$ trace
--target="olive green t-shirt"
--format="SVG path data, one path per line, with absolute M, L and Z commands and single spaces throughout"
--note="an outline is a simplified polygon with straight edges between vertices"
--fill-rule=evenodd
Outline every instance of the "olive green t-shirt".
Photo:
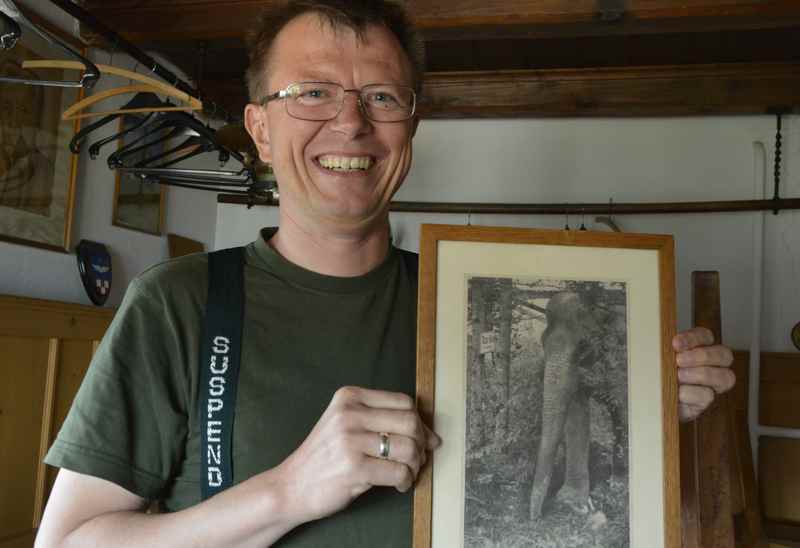
M 288 262 L 265 243 L 274 231 L 263 231 L 261 237 L 246 248 L 245 287 L 246 299 L 242 351 L 233 434 L 233 482 L 237 483 L 279 464 L 303 442 L 340 386 L 351 385 L 414 394 L 417 280 L 407 253 L 393 248 L 380 266 L 361 277 L 343 278 L 320 275 Z M 201 440 L 197 411 L 200 337 L 207 293 L 207 255 L 199 254 L 168 261 L 148 269 L 131 283 L 119 310 L 98 349 L 67 418 L 45 460 L 48 464 L 109 480 L 146 499 L 159 500 L 166 511 L 177 511 L 200 502 Z M 373 488 L 343 511 L 331 517 L 303 525 L 288 534 L 276 545 L 290 547 L 406 547 L 411 545 L 411 496 L 389 488 Z

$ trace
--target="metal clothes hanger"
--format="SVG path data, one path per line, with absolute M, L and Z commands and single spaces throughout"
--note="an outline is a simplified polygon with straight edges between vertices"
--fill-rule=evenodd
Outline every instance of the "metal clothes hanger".
M 0 76 L 0 83 L 21 84 L 35 86 L 70 88 L 80 88 L 91 89 L 100 78 L 100 72 L 97 66 L 58 38 L 47 31 L 36 26 L 19 10 L 12 0 L 0 0 L 0 13 L 2 13 L 2 49 L 9 49 L 15 45 L 21 36 L 22 32 L 19 23 L 31 29 L 51 45 L 63 51 L 77 61 L 61 61 L 73 64 L 84 72 L 79 81 L 45 80 Z M 26 67 L 25 61 L 22 68 L 35 68 L 33 67 Z
M 199 99 L 168 84 L 136 72 L 105 64 L 98 64 L 97 67 L 101 74 L 113 75 L 139 82 L 139 84 L 119 87 L 108 90 L 89 96 L 67 108 L 62 115 L 62 120 L 70 120 L 114 114 L 184 111 L 195 111 L 203 109 L 203 103 Z M 145 92 L 162 95 L 175 99 L 187 105 L 179 107 L 173 106 L 124 108 L 103 112 L 81 113 L 86 109 L 95 104 L 111 97 L 129 93 L 143 93 Z M 54 60 L 36 60 L 23 62 L 23 68 L 51 68 L 71 70 L 82 70 L 82 66 L 77 62 Z

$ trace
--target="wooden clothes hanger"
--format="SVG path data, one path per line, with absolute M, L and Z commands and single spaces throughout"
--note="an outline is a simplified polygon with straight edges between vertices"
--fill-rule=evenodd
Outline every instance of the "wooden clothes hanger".
M 63 121 L 117 114 L 186 111 L 195 111 L 204 109 L 202 101 L 170 85 L 141 74 L 109 65 L 97 64 L 101 74 L 110 74 L 141 83 L 111 89 L 94 94 L 79 101 L 67 108 L 62 115 Z M 87 113 L 82 112 L 94 104 L 118 95 L 144 92 L 151 92 L 173 98 L 186 104 L 182 106 L 172 106 L 126 109 Z M 84 70 L 85 66 L 78 62 L 59 60 L 30 60 L 23 62 L 22 66 L 27 69 L 44 68 L 75 70 Z

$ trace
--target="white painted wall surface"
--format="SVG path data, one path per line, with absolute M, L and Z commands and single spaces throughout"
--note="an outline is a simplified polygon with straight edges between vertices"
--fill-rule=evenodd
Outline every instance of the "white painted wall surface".
M 500 202 L 535 203 L 628 202 L 731 200 L 753 199 L 761 191 L 754 186 L 767 176 L 771 198 L 775 118 L 766 116 L 651 119 L 590 119 L 443 121 L 423 121 L 415 139 L 413 169 L 395 199 L 405 201 Z M 723 337 L 733 348 L 748 348 L 751 336 L 753 256 L 753 221 L 758 213 L 727 214 L 620 216 L 616 218 L 625 232 L 673 234 L 676 240 L 679 328 L 691 325 L 690 274 L 693 270 L 720 270 L 722 289 Z M 764 316 L 762 322 L 762 350 L 767 351 L 793 351 L 788 332 L 800 318 L 800 212 L 782 212 L 778 217 L 766 213 Z M 562 216 L 452 215 L 392 214 L 393 233 L 398 246 L 417 251 L 420 222 L 562 228 L 566 220 Z M 222 248 L 253 241 L 260 227 L 277 224 L 277 209 L 218 204 L 215 248 Z M 800 118 L 784 118 L 783 144 L 782 197 L 800 197 Z M 756 172 L 757 160 L 753 145 L 762 141 L 767 152 L 766 173 Z M 578 211 L 569 220 L 573 229 L 581 225 Z M 586 217 L 586 227 L 595 229 L 593 219 Z
M 145 268 L 168 258 L 166 236 L 156 236 L 112 226 L 111 222 L 115 181 L 114 173 L 107 168 L 106 159 L 115 146 L 108 145 L 97 160 L 90 160 L 84 150 L 79 161 L 72 242 L 73 249 L 82 238 L 107 244 L 112 257 L 113 271 L 112 292 L 105 306 L 118 306 L 130 279 Z M 31 247 L 0 242 L 0 294 L 6 294 L 87 304 L 91 304 L 85 293 L 78 273 L 75 255 L 42 250 Z M 216 214 L 216 199 L 213 193 L 175 188 L 167 190 L 165 234 L 174 233 L 201 241 L 210 249 L 213 243 Z M 30 7 L 48 20 L 71 33 L 73 20 L 56 7 L 44 0 L 28 0 L 17 4 Z M 129 83 L 116 77 L 108 77 L 100 80 L 94 90 L 100 91 Z M 114 65 L 133 70 L 137 66 L 130 58 L 118 53 L 112 57 Z M 91 135 L 90 143 L 117 132 L 117 125 L 111 124 Z M 125 96 L 100 103 L 99 108 L 106 110 L 112 106 L 126 102 L 131 96 Z M 109 64 L 110 58 L 107 53 L 100 51 L 89 56 L 96 62 Z M 217 168 L 213 161 L 200 160 L 191 166 L 200 168 Z

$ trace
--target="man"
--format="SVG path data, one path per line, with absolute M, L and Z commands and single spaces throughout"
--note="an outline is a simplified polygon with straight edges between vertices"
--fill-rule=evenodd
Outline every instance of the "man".
M 422 62 L 415 37 L 400 7 L 380 1 L 303 0 L 264 18 L 253 49 L 249 74 L 251 99 L 244 120 L 263 161 L 272 163 L 281 191 L 280 230 L 266 232 L 247 248 L 245 319 L 233 446 L 235 486 L 200 503 L 200 440 L 196 421 L 199 330 L 207 288 L 205 255 L 157 265 L 135 280 L 95 358 L 71 412 L 47 460 L 60 468 L 37 540 L 38 546 L 337 546 L 403 547 L 411 545 L 411 489 L 428 451 L 438 447 L 441 439 L 421 422 L 413 404 L 416 273 L 408 256 L 389 245 L 388 203 L 408 172 L 417 120 L 413 115 L 413 91 L 419 91 Z M 681 367 L 681 416 L 692 417 L 709 404 L 715 392 L 732 387 L 732 374 L 715 366 L 730 363 L 730 351 L 712 344 L 707 331 L 695 330 L 675 338 Z M 168 513 L 144 514 L 150 499 L 160 499 Z

